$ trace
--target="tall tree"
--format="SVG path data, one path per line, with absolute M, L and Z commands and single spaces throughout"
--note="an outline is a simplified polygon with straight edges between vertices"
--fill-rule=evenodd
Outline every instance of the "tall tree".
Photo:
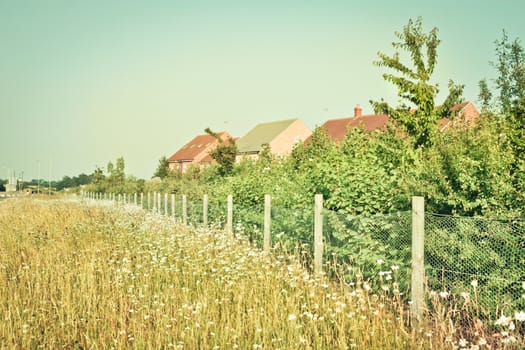
M 440 43 L 438 36 L 438 30 L 435 26 L 427 33 L 423 32 L 421 16 L 415 20 L 410 19 L 401 32 L 395 32 L 398 41 L 393 42 L 394 54 L 390 56 L 386 54 L 378 52 L 379 60 L 373 63 L 377 66 L 387 68 L 396 72 L 382 74 L 385 80 L 395 85 L 398 90 L 398 95 L 401 99 L 400 105 L 394 108 L 384 101 L 370 101 L 376 112 L 389 114 L 392 119 L 410 135 L 416 148 L 421 147 L 427 148 L 433 145 L 437 128 L 437 122 L 439 118 L 448 114 L 451 106 L 461 101 L 461 97 L 464 85 L 456 85 L 451 79 L 448 84 L 449 94 L 441 106 L 436 107 L 435 99 L 439 91 L 438 84 L 434 84 L 430 81 L 437 63 L 437 49 Z M 400 51 L 404 51 L 411 58 L 411 64 L 402 63 Z
M 478 100 L 480 101 L 482 112 L 486 113 L 489 112 L 492 98 L 492 94 L 488 86 L 486 79 L 483 79 L 479 81 L 478 85 L 480 90 L 479 91 Z
M 226 143 L 217 133 L 213 132 L 209 127 L 205 129 L 206 133 L 214 137 L 218 142 L 217 146 L 214 150 L 210 151 L 210 155 L 219 165 L 219 171 L 221 175 L 228 175 L 232 173 L 234 168 L 236 153 L 237 155 L 237 147 L 235 141 L 231 136 Z
M 153 177 L 158 177 L 162 179 L 166 178 L 170 173 L 168 158 L 166 156 L 162 156 L 159 160 L 159 162 Z
M 518 153 L 525 153 L 525 56 L 525 52 L 518 38 L 511 42 L 508 37 L 507 33 L 503 31 L 502 39 L 495 42 L 496 48 L 497 62 L 493 63 L 499 74 L 496 80 L 496 86 L 499 90 L 499 100 L 501 107 L 501 111 L 508 120 L 510 124 L 512 141 Z

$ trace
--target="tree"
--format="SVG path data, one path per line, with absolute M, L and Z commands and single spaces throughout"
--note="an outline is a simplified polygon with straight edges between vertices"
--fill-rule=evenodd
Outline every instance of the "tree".
M 376 112 L 387 114 L 412 137 L 415 148 L 423 147 L 428 148 L 434 144 L 438 118 L 447 115 L 451 106 L 461 101 L 461 97 L 464 85 L 456 85 L 451 79 L 448 84 L 449 94 L 441 106 L 436 107 L 435 99 L 439 91 L 438 85 L 429 82 L 434 71 L 437 61 L 437 48 L 440 43 L 438 36 L 438 30 L 435 26 L 427 35 L 423 32 L 421 16 L 415 20 L 410 19 L 401 32 L 394 32 L 399 41 L 391 43 L 395 51 L 392 56 L 379 52 L 379 60 L 374 62 L 375 66 L 383 67 L 393 70 L 398 74 L 388 73 L 383 74 L 383 78 L 396 86 L 398 90 L 398 95 L 401 99 L 401 103 L 397 108 L 392 108 L 382 98 L 380 102 L 370 101 Z M 411 65 L 402 64 L 399 51 L 405 51 L 411 58 Z
M 114 172 L 116 184 L 119 186 L 123 186 L 125 181 L 125 162 L 123 157 L 116 158 L 116 162 L 115 173 Z
M 510 41 L 505 31 L 503 31 L 502 39 L 495 42 L 496 48 L 497 62 L 493 63 L 499 74 L 496 80 L 496 86 L 499 90 L 499 102 L 501 107 L 501 111 L 508 120 L 511 131 L 511 140 L 514 145 L 516 153 L 522 154 L 525 150 L 525 52 L 518 38 L 511 42 Z
M 101 168 L 97 166 L 92 175 L 91 176 L 92 180 L 91 182 L 96 185 L 98 185 L 102 183 L 105 179 L 105 177 Z
M 210 151 L 210 155 L 219 165 L 219 173 L 223 176 L 231 174 L 233 171 L 233 169 L 237 152 L 237 147 L 235 141 L 232 137 L 229 137 L 228 141 L 226 142 L 216 133 L 209 128 L 205 128 L 205 132 L 214 137 L 218 142 L 217 146 L 214 150 Z
M 166 156 L 162 156 L 159 160 L 159 163 L 153 177 L 158 177 L 162 179 L 166 178 L 170 173 L 169 164 L 168 160 Z
M 486 79 L 481 79 L 478 84 L 480 91 L 478 97 L 479 100 L 481 104 L 481 109 L 483 113 L 485 113 L 489 112 L 491 102 L 492 98 L 492 94 L 488 86 Z

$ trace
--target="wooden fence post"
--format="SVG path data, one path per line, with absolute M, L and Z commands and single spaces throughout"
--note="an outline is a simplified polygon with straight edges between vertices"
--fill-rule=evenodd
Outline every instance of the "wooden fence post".
M 271 235 L 270 237 L 271 232 L 270 227 L 271 229 L 271 197 L 269 194 L 265 194 L 264 201 L 264 217 L 263 240 L 263 251 L 267 253 L 270 251 L 271 245 Z
M 164 215 L 167 216 L 168 214 L 168 193 L 165 193 L 164 198 Z
M 175 217 L 175 195 L 173 192 L 171 195 L 171 208 L 172 216 Z
M 161 214 L 161 207 L 162 199 L 161 192 L 158 192 L 157 197 L 157 213 Z
M 412 299 L 411 311 L 414 319 L 418 322 L 422 320 L 423 312 L 425 307 L 424 300 L 424 224 L 425 220 L 424 197 L 414 196 L 412 199 L 412 265 L 411 288 L 411 301 Z
M 150 205 L 151 201 L 150 203 L 151 196 L 149 191 L 147 194 L 147 201 L 146 205 L 147 203 L 146 209 L 148 210 L 150 209 Z
M 208 226 L 208 195 L 206 194 L 204 194 L 203 199 L 203 226 L 206 227 Z
M 315 197 L 314 220 L 314 273 L 322 273 L 323 248 L 323 217 L 322 213 L 323 207 L 323 198 L 322 194 L 316 194 Z
M 187 225 L 187 197 L 186 195 L 182 195 L 182 220 L 184 225 Z
M 143 202 L 144 194 L 142 191 L 140 194 L 140 206 L 142 210 L 143 208 Z
M 226 233 L 229 235 L 233 235 L 233 196 L 228 194 L 227 199 L 227 216 L 226 229 Z
M 138 195 L 135 191 L 134 196 L 134 205 L 137 206 L 137 202 L 138 204 L 137 199 Z

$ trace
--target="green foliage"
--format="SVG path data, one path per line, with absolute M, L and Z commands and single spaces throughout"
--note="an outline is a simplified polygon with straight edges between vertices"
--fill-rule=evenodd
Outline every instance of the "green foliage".
M 507 216 L 512 213 L 515 206 L 516 196 L 512 171 L 515 160 L 505 124 L 498 120 L 481 116 L 477 125 L 466 128 L 456 128 L 441 134 L 437 141 L 436 147 L 427 155 L 425 170 L 421 178 L 428 187 L 424 190 L 424 194 L 432 211 L 462 215 Z
M 479 291 L 477 297 L 482 313 L 496 314 L 502 312 L 512 312 L 515 308 L 522 309 L 525 305 L 525 301 L 522 297 L 523 291 L 521 283 L 525 277 L 522 266 L 525 262 L 522 252 L 524 247 L 522 237 L 525 228 L 523 220 L 514 222 L 472 218 L 455 218 L 448 216 L 441 216 L 431 215 L 426 218 L 425 242 L 425 260 L 429 287 L 434 290 L 448 290 L 458 294 L 472 289 L 471 280 L 477 280 Z M 500 309 L 495 310 L 496 306 Z
M 232 137 L 229 137 L 228 141 L 226 142 L 217 134 L 210 129 L 206 127 L 205 132 L 214 137 L 218 142 L 217 147 L 209 152 L 210 156 L 219 164 L 219 172 L 221 176 L 229 175 L 233 172 L 237 151 L 237 147 L 235 141 Z
M 499 75 L 496 81 L 496 85 L 500 92 L 499 97 L 503 114 L 512 117 L 514 123 L 518 123 L 522 128 L 525 124 L 524 117 L 525 119 L 525 52 L 518 38 L 510 42 L 506 32 L 504 30 L 500 41 L 496 40 L 496 49 L 497 61 L 494 65 L 498 71 Z
M 153 176 L 154 177 L 158 177 L 162 179 L 166 178 L 168 176 L 173 173 L 169 168 L 169 164 L 168 159 L 165 155 L 159 159 L 159 163 Z
M 399 41 L 391 43 L 395 51 L 392 56 L 379 52 L 379 61 L 373 62 L 377 66 L 393 70 L 397 74 L 387 73 L 383 74 L 383 78 L 395 85 L 402 102 L 397 108 L 390 107 L 384 100 L 377 102 L 371 101 L 376 113 L 386 113 L 411 136 L 415 147 L 423 147 L 428 148 L 433 145 L 437 129 L 437 120 L 448 113 L 450 107 L 461 100 L 461 96 L 463 89 L 463 85 L 456 85 L 450 80 L 449 85 L 449 94 L 442 106 L 436 108 L 435 99 L 439 91 L 438 85 L 430 82 L 433 73 L 437 62 L 437 48 L 440 42 L 438 38 L 438 29 L 434 27 L 428 34 L 423 32 L 421 16 L 415 20 L 410 19 L 401 32 L 394 33 Z M 406 52 L 411 60 L 411 65 L 402 63 L 399 50 Z M 416 110 L 410 110 L 411 105 Z
M 510 135 L 511 140 L 514 145 L 516 155 L 522 155 L 525 151 L 525 52 L 518 38 L 511 42 L 510 41 L 505 31 L 503 31 L 502 39 L 496 42 L 496 49 L 497 61 L 494 65 L 497 70 L 499 75 L 496 81 L 496 85 L 499 90 L 499 101 L 501 105 L 501 111 L 510 124 Z
M 142 192 L 144 188 L 144 180 L 131 176 L 126 176 L 125 171 L 125 161 L 123 157 L 120 157 L 116 159 L 115 165 L 110 161 L 107 166 L 107 175 L 104 175 L 103 170 L 97 166 L 91 176 L 91 183 L 84 190 L 92 192 L 124 194 L 127 193 L 129 194 Z
M 479 100 L 481 104 L 481 109 L 482 113 L 487 113 L 489 112 L 492 98 L 492 94 L 488 86 L 486 79 L 481 79 L 483 80 L 480 80 L 478 85 L 480 90 L 478 97 Z

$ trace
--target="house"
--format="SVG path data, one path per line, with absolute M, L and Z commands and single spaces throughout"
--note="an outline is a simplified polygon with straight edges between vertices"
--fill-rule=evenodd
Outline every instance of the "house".
M 450 109 L 451 115 L 454 116 L 453 119 L 447 118 L 443 118 L 438 121 L 439 129 L 442 132 L 451 127 L 463 125 L 466 126 L 474 124 L 478 117 L 479 117 L 480 113 L 474 104 L 470 100 L 462 103 L 454 105 Z
M 213 160 L 208 152 L 212 151 L 217 146 L 218 140 L 214 137 L 208 134 L 203 134 L 195 137 L 181 148 L 168 159 L 169 168 L 176 173 L 181 174 L 185 173 L 191 165 L 195 166 L 204 167 L 208 166 Z M 228 142 L 231 136 L 228 132 L 220 132 L 216 134 L 224 141 Z
M 365 131 L 385 130 L 389 120 L 389 116 L 385 114 L 380 114 L 362 115 L 362 107 L 358 104 L 354 109 L 354 116 L 345 118 L 327 120 L 321 127 L 326 130 L 328 136 L 337 142 L 342 142 L 349 127 L 362 127 Z M 467 101 L 456 105 L 450 108 L 450 113 L 452 118 L 441 118 L 438 122 L 438 127 L 441 132 L 452 126 L 467 125 L 471 124 L 479 117 L 479 112 L 472 102 Z
M 263 145 L 269 145 L 271 153 L 275 155 L 282 156 L 290 154 L 296 144 L 304 142 L 312 133 L 310 129 L 299 119 L 290 119 L 288 120 L 278 121 L 259 124 L 242 137 L 237 141 L 237 162 L 243 158 L 254 159 L 258 159 L 259 153 Z
M 385 114 L 380 114 L 362 115 L 362 107 L 358 104 L 354 109 L 354 116 L 344 118 L 327 120 L 321 127 L 326 130 L 328 136 L 337 142 L 341 142 L 344 140 L 348 127 L 361 127 L 367 131 L 373 131 L 378 129 L 385 130 L 389 117 Z

